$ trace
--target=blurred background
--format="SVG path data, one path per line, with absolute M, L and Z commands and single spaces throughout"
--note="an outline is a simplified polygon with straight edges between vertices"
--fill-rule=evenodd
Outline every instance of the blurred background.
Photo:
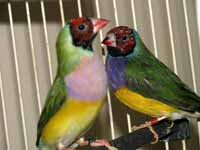
M 38 118 L 46 96 L 56 72 L 57 63 L 55 45 L 57 34 L 64 24 L 71 18 L 79 16 L 83 16 L 102 17 L 110 20 L 110 24 L 103 30 L 95 40 L 94 47 L 101 52 L 101 46 L 100 42 L 108 29 L 117 25 L 125 25 L 133 27 L 138 31 L 147 47 L 163 62 L 169 67 L 196 92 L 200 95 L 200 54 L 198 24 L 198 19 L 200 11 L 200 0 L 188 0 L 43 0 L 28 0 L 30 1 L 14 0 L 9 1 L 4 0 L 0 0 L 0 100 L 0 150 L 35 150 L 36 129 Z M 131 126 L 139 124 L 150 118 L 129 109 L 117 101 L 111 94 L 104 106 L 93 128 L 87 133 L 86 137 L 95 137 L 100 138 L 113 139 L 129 132 Z M 191 123 L 192 134 L 191 139 L 184 141 L 175 141 L 168 143 L 160 143 L 140 148 L 140 150 L 199 150 L 199 134 L 197 121 L 193 119 Z

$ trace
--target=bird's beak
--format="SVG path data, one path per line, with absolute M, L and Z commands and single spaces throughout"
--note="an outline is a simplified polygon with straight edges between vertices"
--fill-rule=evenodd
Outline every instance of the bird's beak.
M 105 19 L 101 18 L 97 19 L 92 19 L 92 23 L 94 28 L 94 33 L 96 33 L 101 29 L 107 25 L 109 21 Z
M 111 41 L 109 37 L 105 37 L 103 41 L 102 40 L 102 44 L 106 45 L 107 46 L 111 46 L 113 42 L 112 43 L 112 39 Z

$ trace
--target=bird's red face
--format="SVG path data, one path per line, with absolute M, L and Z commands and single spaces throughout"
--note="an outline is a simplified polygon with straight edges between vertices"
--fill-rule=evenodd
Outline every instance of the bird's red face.
M 79 17 L 81 18 L 77 18 L 71 19 L 70 23 L 71 31 L 73 39 L 73 43 L 77 46 L 83 46 L 81 47 L 86 48 L 91 47 L 91 44 L 93 40 L 97 34 L 97 32 L 105 26 L 108 22 L 107 20 L 103 19 L 98 19 L 83 17 Z
M 133 34 L 133 30 L 125 26 L 118 26 L 120 27 L 116 27 L 107 32 L 106 36 L 102 43 L 107 46 L 108 52 L 110 55 L 115 57 L 120 56 L 125 56 L 133 52 L 133 49 L 135 45 L 135 40 Z

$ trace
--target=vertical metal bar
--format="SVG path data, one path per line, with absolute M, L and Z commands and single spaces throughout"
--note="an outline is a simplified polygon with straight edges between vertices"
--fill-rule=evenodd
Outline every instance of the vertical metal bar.
M 95 0 L 96 9 L 97 17 L 100 18 L 101 17 L 100 13 L 99 0 Z M 100 37 L 101 42 L 103 39 L 103 34 L 102 30 L 99 31 Z
M 113 3 L 114 13 L 115 20 L 116 26 L 120 26 L 119 25 L 118 12 L 116 2 L 116 0 L 112 0 Z M 132 131 L 131 122 L 131 118 L 129 113 L 126 114 L 127 119 L 128 131 L 131 132 Z
M 155 27 L 153 15 L 152 5 L 152 1 L 150 0 L 148 0 L 148 4 L 150 17 L 151 29 L 152 30 L 153 42 L 154 53 L 157 58 L 158 58 L 158 52 L 156 38 Z M 165 150 L 169 150 L 169 144 L 166 140 L 165 145 Z
M 195 74 L 195 70 L 193 57 L 192 46 L 191 41 L 190 30 L 189 26 L 188 13 L 187 7 L 186 0 L 183 0 L 183 6 L 185 19 L 186 25 L 187 39 L 188 41 L 189 53 L 191 68 L 192 75 L 193 85 L 194 91 L 197 92 L 196 78 Z
M 191 67 L 192 76 L 193 84 L 193 88 L 195 92 L 197 92 L 196 77 L 195 73 L 195 69 L 193 55 L 191 40 L 190 30 L 189 26 L 188 13 L 186 0 L 183 0 L 183 6 L 185 19 L 186 25 L 187 39 L 188 41 L 189 55 Z M 197 122 L 198 126 L 199 140 L 200 143 L 200 123 L 199 121 Z M 186 147 L 186 144 L 185 141 L 183 144 L 185 145 L 184 147 Z
M 112 139 L 115 139 L 115 135 L 114 126 L 113 116 L 112 109 L 111 98 L 110 93 L 108 88 L 107 95 L 107 97 L 109 109 L 110 125 L 111 127 L 111 135 Z
M 8 7 L 9 18 L 10 26 L 12 41 L 13 50 L 15 63 L 15 68 L 17 81 L 18 93 L 19 98 L 20 110 L 22 122 L 23 134 L 24 138 L 25 150 L 29 150 L 28 149 L 27 132 L 25 122 L 24 110 L 23 105 L 24 107 L 23 103 L 22 94 L 21 88 L 21 84 L 19 72 L 18 57 L 17 59 L 16 45 L 15 36 L 13 23 L 13 19 L 12 12 L 11 3 L 9 2 L 7 3 Z
M 148 4 L 150 17 L 151 28 L 153 37 L 153 45 L 155 56 L 158 58 L 157 44 L 156 39 L 155 27 L 154 22 L 153 13 L 151 0 L 148 0 Z
M 43 24 L 43 28 L 45 37 L 45 41 L 47 53 L 48 61 L 49 72 L 50 76 L 50 81 L 52 85 L 53 82 L 53 78 L 52 63 L 50 49 L 49 45 L 48 36 L 47 28 L 46 17 L 45 10 L 44 1 L 42 0 L 40 2 L 41 8 L 42 18 Z
M 33 67 L 35 82 L 36 89 L 37 99 L 38 106 L 39 108 L 39 112 L 41 112 L 41 100 L 39 87 L 38 76 L 36 64 L 36 59 L 35 54 L 33 41 L 32 30 L 31 24 L 30 13 L 29 5 L 28 1 L 25 1 L 26 12 L 27 18 L 28 28 L 29 36 L 31 51 L 32 59 Z
M 82 17 L 82 11 L 81 4 L 81 0 L 77 0 L 78 9 L 79 17 Z
M 126 116 L 127 116 L 127 120 L 128 130 L 129 133 L 132 132 L 132 131 L 131 118 L 129 113 L 127 113 Z
M 66 26 L 65 25 L 65 18 L 64 13 L 63 4 L 62 0 L 59 0 L 60 11 L 61 17 L 62 27 Z
M 1 98 L 2 105 L 3 117 L 5 132 L 6 142 L 7 150 L 10 150 L 10 143 L 8 131 L 7 118 L 6 108 L 5 105 L 5 101 L 3 88 L 2 75 L 0 71 L 0 92 L 1 96 L 0 94 Z
M 197 16 L 198 30 L 198 36 L 199 40 L 198 38 L 199 45 L 200 43 L 200 1 L 198 0 L 196 0 L 196 12 Z M 200 136 L 200 122 L 200 121 L 198 121 L 198 132 Z M 200 137 L 199 138 L 199 145 L 200 143 Z
M 175 49 L 174 42 L 173 34 L 172 23 L 171 14 L 169 4 L 169 0 L 166 0 L 166 4 L 167 14 L 169 29 L 170 35 L 170 39 L 172 51 L 173 64 L 174 68 L 174 71 L 177 75 L 178 73 L 176 59 Z M 186 150 L 186 145 L 185 140 L 182 140 L 182 142 L 183 150 Z
M 134 0 L 131 0 L 131 8 L 133 20 L 133 25 L 135 30 L 137 30 L 137 23 L 136 18 L 136 14 L 135 11 L 136 13 L 135 9 L 135 5 Z M 132 131 L 131 118 L 129 114 L 127 112 L 127 119 L 128 127 L 128 131 L 131 132 Z
M 171 18 L 171 14 L 169 6 L 169 0 L 166 0 L 166 4 L 167 14 L 168 24 L 169 28 L 170 40 L 172 52 L 173 61 L 174 71 L 177 75 L 177 70 L 176 57 L 175 50 L 174 41 L 173 32 Z
M 169 142 L 164 142 L 165 144 L 165 150 L 169 150 Z
M 134 0 L 131 0 L 131 8 L 133 20 L 134 29 L 137 30 L 137 25 L 136 18 L 135 7 Z
M 111 138 L 114 139 L 115 138 L 114 123 L 113 118 L 112 107 L 110 93 L 108 88 L 107 95 L 108 106 L 109 112 L 110 123 L 111 131 Z M 100 13 L 99 0 L 95 0 L 96 10 L 98 19 L 99 18 L 101 17 Z M 103 39 L 103 34 L 101 29 L 100 34 L 100 41 L 104 40 Z M 105 57 L 103 57 L 104 62 L 105 64 Z
M 196 12 L 197 16 L 198 30 L 198 34 L 199 36 L 198 35 L 199 39 L 200 40 L 200 2 L 199 0 L 196 0 Z M 199 44 L 200 42 L 199 40 Z
M 182 150 L 186 150 L 186 141 L 184 140 L 180 141 L 182 142 Z
M 115 20 L 116 26 L 119 26 L 118 11 L 117 10 L 116 0 L 112 0 L 113 3 L 114 13 Z

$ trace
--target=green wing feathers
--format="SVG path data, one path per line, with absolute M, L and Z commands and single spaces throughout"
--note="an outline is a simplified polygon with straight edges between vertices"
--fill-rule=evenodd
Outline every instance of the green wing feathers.
M 67 96 L 66 86 L 65 88 L 64 80 L 62 78 L 56 77 L 52 86 L 47 96 L 47 98 L 43 109 L 39 120 L 38 127 L 37 139 L 36 143 L 37 147 L 39 145 L 39 141 L 40 139 L 41 133 L 44 127 L 49 120 L 60 108 L 65 101 Z
M 167 104 L 173 106 L 182 110 L 193 112 L 198 111 L 200 111 L 200 98 L 185 84 L 181 81 L 179 77 L 174 74 L 170 69 L 157 59 L 145 48 L 143 47 L 136 56 L 132 57 L 129 58 L 128 64 L 126 68 L 126 72 L 125 72 L 127 80 L 127 85 L 129 89 L 135 91 L 144 96 L 147 97 L 155 99 Z

